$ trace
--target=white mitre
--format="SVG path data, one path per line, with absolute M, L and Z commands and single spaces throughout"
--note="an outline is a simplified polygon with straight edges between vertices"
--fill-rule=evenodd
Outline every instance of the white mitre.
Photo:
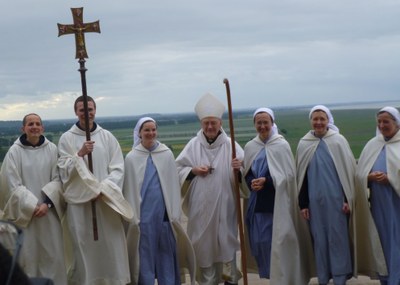
M 200 120 L 207 117 L 213 117 L 222 118 L 222 116 L 225 110 L 225 107 L 223 103 L 217 98 L 213 95 L 209 93 L 207 93 L 201 97 L 195 106 L 195 111 L 197 115 Z

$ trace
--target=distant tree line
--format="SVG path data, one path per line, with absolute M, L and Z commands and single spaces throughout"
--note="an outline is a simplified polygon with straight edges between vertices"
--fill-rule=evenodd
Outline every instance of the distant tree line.
M 146 114 L 138 116 L 114 117 L 97 117 L 96 122 L 100 124 L 104 128 L 108 130 L 129 129 L 133 129 L 137 122 L 141 117 L 148 116 L 156 120 L 159 126 L 177 125 L 193 123 L 194 122 L 198 122 L 198 116 L 194 113 L 161 114 L 154 113 L 156 114 Z M 11 121 L 0 121 L 0 161 L 2 161 L 9 148 L 21 134 L 21 121 L 13 120 Z M 76 119 L 66 119 L 64 120 L 44 120 L 43 124 L 45 128 L 46 136 L 50 141 L 53 141 L 53 136 L 57 136 L 57 137 L 69 129 L 76 121 Z M 244 114 L 248 115 L 249 111 L 238 111 L 234 113 L 234 118 L 235 118 Z M 227 119 L 228 117 L 227 113 L 225 113 L 222 119 Z
M 149 116 L 153 118 L 157 121 L 158 125 L 174 125 L 195 122 L 198 120 L 197 116 L 193 113 L 188 113 L 186 114 L 169 114 L 165 115 L 161 114 L 146 114 L 141 116 L 119 117 L 100 117 L 96 118 L 96 122 L 97 122 L 104 128 L 113 130 L 118 129 L 134 128 L 135 124 L 140 118 L 145 116 Z M 45 127 L 46 132 L 55 133 L 64 132 L 70 128 L 72 124 L 76 122 L 76 119 L 68 119 L 66 120 L 44 120 L 43 123 Z M 0 121 L 0 133 L 1 137 L 8 136 L 17 135 L 21 135 L 21 121 Z

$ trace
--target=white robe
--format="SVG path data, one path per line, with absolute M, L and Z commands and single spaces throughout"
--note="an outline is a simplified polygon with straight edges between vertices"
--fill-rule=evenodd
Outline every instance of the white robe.
M 239 247 L 237 225 L 237 215 L 235 203 L 236 195 L 234 191 L 235 181 L 231 164 L 231 142 L 224 131 L 221 129 L 221 133 L 213 144 L 209 145 L 201 129 L 198 133 L 196 137 L 192 138 L 185 147 L 176 160 L 182 191 L 184 197 L 183 210 L 188 218 L 188 226 L 187 231 L 193 245 L 196 255 L 197 265 L 201 267 L 209 267 L 216 263 L 221 262 L 223 263 L 232 261 Z M 205 177 L 195 176 L 191 182 L 185 181 L 193 166 L 211 166 L 214 168 L 213 172 Z M 239 144 L 235 143 L 236 151 L 236 157 L 241 160 L 243 159 L 243 151 Z
M 95 141 L 93 155 L 93 174 L 87 169 L 87 156 L 80 158 L 77 153 L 86 139 L 85 132 L 74 125 L 59 138 L 59 156 L 58 165 L 60 169 L 60 175 L 64 189 L 64 197 L 67 203 L 67 223 L 71 238 L 73 254 L 73 259 L 68 272 L 70 284 L 89 285 L 113 285 L 126 284 L 130 281 L 126 240 L 121 217 L 128 219 L 132 218 L 133 212 L 129 204 L 123 197 L 121 188 L 123 182 L 124 162 L 120 146 L 115 137 L 108 131 L 98 126 L 91 134 L 91 140 Z M 97 197 L 101 192 L 102 196 L 96 200 L 96 207 L 98 230 L 98 241 L 93 240 L 91 200 Z
M 139 225 L 140 221 L 141 193 L 141 189 L 144 177 L 148 156 L 150 155 L 157 170 L 161 185 L 165 204 L 171 226 L 172 226 L 177 244 L 179 263 L 182 274 L 187 267 L 191 276 L 191 284 L 194 284 L 195 270 L 196 261 L 194 251 L 190 241 L 187 235 L 183 229 L 180 222 L 181 214 L 181 200 L 179 179 L 175 163 L 174 157 L 170 149 L 165 144 L 159 144 L 157 148 L 150 152 L 140 144 L 127 154 L 125 161 L 125 177 L 123 191 L 126 198 L 129 202 L 134 210 L 135 215 L 128 228 L 127 236 L 132 284 L 137 284 L 139 273 L 139 253 L 140 231 Z
M 0 177 L 1 181 L 0 206 L 4 211 L 4 219 L 8 220 L 23 228 L 24 240 L 19 261 L 22 268 L 30 277 L 44 277 L 52 279 L 57 284 L 67 284 L 66 268 L 65 266 L 61 222 L 65 209 L 65 203 L 62 197 L 57 165 L 58 152 L 56 146 L 46 139 L 42 145 L 35 147 L 23 145 L 18 138 L 7 153 L 2 165 Z M 54 204 L 54 208 L 50 208 L 44 217 L 33 217 L 33 213 L 36 206 L 44 202 L 46 194 Z
M 271 257 L 270 280 L 271 284 L 288 285 L 296 284 L 307 285 L 311 276 L 311 272 L 307 272 L 305 266 L 312 251 L 311 244 L 303 241 L 310 241 L 310 236 L 305 221 L 301 220 L 299 209 L 297 205 L 297 197 L 298 193 L 296 183 L 296 175 L 294 159 L 289 144 L 281 135 L 275 134 L 265 144 L 257 137 L 247 143 L 244 149 L 245 150 L 243 179 L 250 170 L 253 161 L 257 156 L 261 149 L 265 148 L 269 169 L 275 189 L 275 199 L 274 206 Z

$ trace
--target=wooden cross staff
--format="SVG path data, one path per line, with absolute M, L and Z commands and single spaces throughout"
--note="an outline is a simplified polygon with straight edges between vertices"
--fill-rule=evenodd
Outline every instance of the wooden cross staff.
M 87 70 L 85 67 L 85 58 L 89 58 L 86 50 L 85 39 L 84 34 L 88 32 L 95 32 L 100 33 L 99 21 L 94 22 L 90 23 L 83 23 L 83 7 L 79 8 L 71 8 L 73 19 L 74 24 L 65 25 L 63 24 L 58 24 L 59 37 L 66 34 L 75 34 L 76 52 L 76 56 L 75 58 L 79 59 L 80 67 L 79 71 L 81 75 L 81 82 L 84 108 L 86 140 L 90 142 L 90 135 L 89 118 L 86 81 L 86 77 L 85 75 Z M 92 216 L 93 230 L 94 240 L 98 240 L 97 218 L 95 201 L 94 200 L 91 202 L 92 210 Z M 90 171 L 93 172 L 92 153 L 88 153 L 88 166 Z

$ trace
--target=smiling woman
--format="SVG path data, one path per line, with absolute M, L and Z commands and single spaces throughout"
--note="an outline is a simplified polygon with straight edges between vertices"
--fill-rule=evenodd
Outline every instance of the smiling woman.
M 169 148 L 157 140 L 157 122 L 150 117 L 144 117 L 138 120 L 134 130 L 134 142 L 132 150 L 128 153 L 125 159 L 125 166 L 124 195 L 131 205 L 135 212 L 135 217 L 129 224 L 127 232 L 128 253 L 130 261 L 131 279 L 132 284 L 153 284 L 157 278 L 158 284 L 180 284 L 180 268 L 188 267 L 186 263 L 195 264 L 192 246 L 180 223 L 181 211 L 180 187 L 178 174 L 173 154 Z M 194 284 L 193 268 L 189 266 L 192 276 L 192 283 Z M 185 256 L 185 262 L 179 258 Z
M 354 198 L 355 193 L 354 188 L 355 160 L 347 141 L 334 124 L 333 116 L 328 108 L 322 105 L 317 105 L 312 108 L 309 114 L 312 130 L 307 133 L 300 141 L 297 148 L 296 158 L 298 190 L 300 191 L 298 199 L 302 217 L 309 222 L 309 229 L 312 239 L 315 262 L 309 264 L 310 268 L 315 265 L 319 284 L 327 284 L 332 277 L 335 284 L 345 284 L 347 279 L 351 278 L 356 268 L 353 263 L 355 254 L 351 247 L 355 231 Z
M 362 151 L 358 165 L 356 178 L 357 192 L 362 194 L 361 197 L 365 200 L 369 199 L 371 213 L 378 232 L 379 236 L 375 234 L 375 228 L 367 229 L 366 234 L 359 237 L 375 237 L 374 244 L 380 249 L 380 242 L 383 249 L 384 258 L 373 251 L 375 255 L 380 257 L 376 263 L 382 266 L 386 261 L 387 272 L 379 271 L 378 268 L 374 268 L 379 274 L 379 278 L 382 284 L 400 284 L 400 256 L 397 254 L 400 250 L 400 236 L 399 232 L 400 224 L 400 181 L 399 177 L 400 161 L 400 156 L 399 152 L 400 146 L 400 113 L 396 108 L 388 106 L 380 109 L 376 116 L 376 136 L 369 140 Z M 364 216 L 359 216 L 359 220 L 363 220 Z
M 11 221 L 24 230 L 25 241 L 20 253 L 19 264 L 29 277 L 44 277 L 52 279 L 57 284 L 67 284 L 65 268 L 61 224 L 60 220 L 64 212 L 64 201 L 61 195 L 61 184 L 59 180 L 57 165 L 58 154 L 56 146 L 42 135 L 44 130 L 41 119 L 37 114 L 31 113 L 23 118 L 21 129 L 23 133 L 9 149 L 2 165 L 0 173 L 1 188 L 0 197 L 0 207 L 4 212 L 4 219 Z
M 303 273 L 301 266 L 305 264 L 301 258 L 306 255 L 306 248 L 297 246 L 304 243 L 303 239 L 307 234 L 306 222 L 302 221 L 296 204 L 297 195 L 294 158 L 288 143 L 279 132 L 275 120 L 274 112 L 268 108 L 259 108 L 254 113 L 254 126 L 257 132 L 256 136 L 245 145 L 244 152 L 244 163 L 243 180 L 249 191 L 249 197 L 244 202 L 247 231 L 246 231 L 251 251 L 251 255 L 247 260 L 255 259 L 257 266 L 251 269 L 258 269 L 260 278 L 270 279 L 271 284 L 308 284 L 310 277 Z M 278 265 L 281 260 L 287 260 L 284 267 Z
M 22 132 L 26 134 L 26 141 L 33 145 L 34 146 L 38 144 L 41 138 L 44 131 L 44 128 L 42 124 L 42 120 L 41 119 L 37 114 L 32 113 L 27 115 L 23 118 L 23 121 Z

